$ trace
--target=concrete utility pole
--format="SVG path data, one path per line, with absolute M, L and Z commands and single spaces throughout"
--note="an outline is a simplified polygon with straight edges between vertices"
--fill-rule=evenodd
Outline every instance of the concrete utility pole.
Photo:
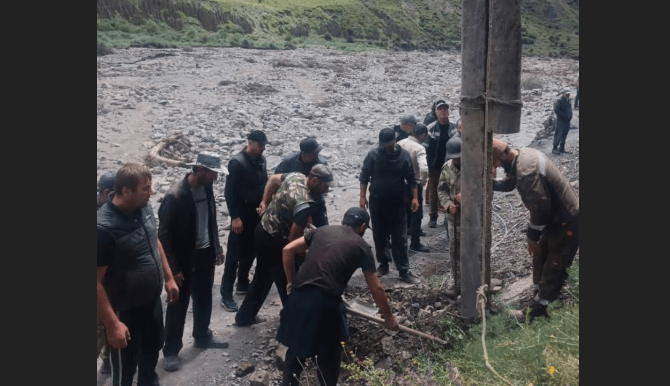
M 461 86 L 462 152 L 462 167 L 461 186 L 462 196 L 461 219 L 461 316 L 472 319 L 478 316 L 476 291 L 483 284 L 490 284 L 491 208 L 492 196 L 492 133 L 506 134 L 519 132 L 521 108 L 520 93 L 521 53 L 521 33 L 520 0 L 463 0 L 462 21 L 462 82 Z

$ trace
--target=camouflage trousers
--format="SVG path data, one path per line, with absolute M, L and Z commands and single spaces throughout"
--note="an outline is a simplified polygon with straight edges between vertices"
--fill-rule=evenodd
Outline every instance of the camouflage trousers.
M 446 214 L 446 223 L 449 240 L 449 251 L 454 281 L 454 291 L 457 297 L 461 292 L 460 253 L 460 214 Z

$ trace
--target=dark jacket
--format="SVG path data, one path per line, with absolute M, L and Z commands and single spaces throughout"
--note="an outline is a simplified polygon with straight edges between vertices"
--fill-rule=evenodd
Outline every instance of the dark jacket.
M 113 259 L 107 266 L 107 270 L 103 283 L 113 309 L 117 311 L 124 311 L 136 306 L 149 304 L 160 297 L 163 285 L 164 275 L 161 257 L 158 248 L 156 226 L 156 221 L 150 204 L 129 215 L 118 209 L 111 201 L 112 193 L 109 199 L 97 212 L 98 248 L 113 248 Z
M 191 172 L 187 174 L 181 181 L 173 185 L 165 195 L 158 210 L 159 223 L 158 234 L 173 274 L 189 270 L 191 266 L 191 254 L 195 251 L 196 233 L 196 206 L 187 180 Z M 219 239 L 215 208 L 215 204 L 212 187 L 205 187 L 209 211 L 209 236 L 211 245 L 215 247 L 217 254 L 221 249 Z
M 403 130 L 402 129 L 400 125 L 396 125 L 392 127 L 395 133 L 395 138 L 396 142 L 398 142 L 409 137 L 409 134 Z
M 426 125 L 428 125 L 433 122 L 437 120 L 436 112 L 433 110 L 427 114 L 424 119 L 423 123 Z
M 432 169 L 441 169 L 445 162 L 446 154 L 446 142 L 457 133 L 456 126 L 452 123 L 449 120 L 446 125 L 441 125 L 438 120 L 436 120 L 427 126 L 429 135 L 425 138 L 423 143 L 427 150 L 427 159 L 428 167 Z
M 554 103 L 554 112 L 557 117 L 557 130 L 569 130 L 570 126 L 570 122 L 572 118 L 573 113 L 570 100 L 569 98 L 561 97 Z
M 396 200 L 401 203 L 406 202 L 407 196 L 406 189 L 416 188 L 416 184 L 414 171 L 410 155 L 407 151 L 396 145 L 395 150 L 390 153 L 386 152 L 383 147 L 377 147 L 369 151 L 363 163 L 362 169 L 359 179 L 360 183 L 365 184 L 370 183 L 370 198 L 386 200 Z
M 245 149 L 238 153 L 229 161 L 228 166 L 229 175 L 227 176 L 226 180 L 224 193 L 230 216 L 234 219 L 240 217 L 254 214 L 262 199 L 264 188 L 268 180 L 266 161 L 263 156 L 253 159 L 247 153 Z
M 287 173 L 296 172 L 300 172 L 305 175 L 309 175 L 312 167 L 317 164 L 322 164 L 327 165 L 327 160 L 320 155 L 318 155 L 316 160 L 314 164 L 307 164 L 303 163 L 300 159 L 301 151 L 297 151 L 289 154 L 282 160 L 275 170 L 275 174 Z

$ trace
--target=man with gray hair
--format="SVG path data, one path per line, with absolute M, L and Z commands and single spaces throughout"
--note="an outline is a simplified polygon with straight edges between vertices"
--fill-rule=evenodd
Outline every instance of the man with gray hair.
M 190 298 L 193 297 L 193 330 L 194 346 L 200 348 L 227 348 L 228 343 L 216 338 L 209 328 L 212 309 L 212 293 L 215 265 L 223 264 L 224 256 L 219 240 L 213 189 L 213 183 L 220 173 L 228 174 L 227 170 L 221 166 L 221 159 L 217 154 L 202 152 L 198 154 L 196 162 L 187 164 L 192 167 L 192 172 L 187 173 L 183 179 L 175 183 L 165 195 L 158 210 L 159 220 L 158 234 L 177 283 L 180 287 L 181 295 L 178 301 L 167 306 L 165 327 L 164 366 L 165 371 L 175 371 L 179 369 L 178 353 L 183 346 L 182 337 Z
M 392 126 L 396 136 L 396 143 L 409 137 L 412 133 L 413 128 L 418 123 L 414 115 L 403 115 L 400 120 L 400 125 Z

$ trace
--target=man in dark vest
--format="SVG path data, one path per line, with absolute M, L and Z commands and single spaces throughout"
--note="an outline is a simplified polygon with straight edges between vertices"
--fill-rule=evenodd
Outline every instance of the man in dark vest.
M 248 135 L 247 147 L 231 158 L 228 164 L 229 174 L 226 179 L 225 190 L 225 198 L 232 221 L 228 241 L 227 257 L 225 263 L 220 289 L 221 297 L 221 304 L 227 311 L 234 312 L 238 310 L 237 305 L 232 296 L 233 287 L 237 273 L 237 294 L 246 294 L 249 284 L 249 272 L 255 257 L 254 236 L 255 229 L 260 220 L 257 210 L 261 202 L 265 185 L 268 180 L 265 158 L 262 154 L 268 141 L 263 131 L 255 130 Z
M 179 291 L 156 231 L 156 221 L 149 200 L 153 192 L 151 185 L 151 172 L 146 166 L 129 163 L 120 168 L 115 177 L 114 190 L 97 213 L 97 317 L 105 326 L 110 352 L 112 379 L 112 385 L 132 386 L 134 375 L 137 371 L 137 386 L 153 386 L 158 384 L 158 376 L 155 370 L 163 340 L 163 315 L 161 297 L 164 281 L 168 305 L 179 299 Z

